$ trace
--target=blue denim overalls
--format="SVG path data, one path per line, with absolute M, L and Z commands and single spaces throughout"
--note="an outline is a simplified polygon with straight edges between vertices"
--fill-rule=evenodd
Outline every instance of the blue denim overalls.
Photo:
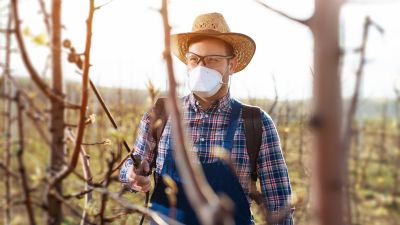
M 235 204 L 234 219 L 236 225 L 245 225 L 254 224 L 252 218 L 248 201 L 242 188 L 235 174 L 225 163 L 220 160 L 212 163 L 201 163 L 205 175 L 210 185 L 217 194 L 221 194 L 223 193 L 231 198 Z M 171 135 L 169 136 L 169 145 L 161 174 L 158 179 L 155 191 L 151 199 L 152 204 L 151 208 L 167 216 L 169 215 L 169 205 L 167 197 L 164 191 L 166 187 L 161 178 L 162 175 L 168 175 L 176 181 L 179 190 L 177 196 L 176 217 L 175 219 L 182 223 L 190 225 L 196 225 L 201 223 L 198 220 L 185 195 L 181 181 L 173 157 Z M 235 130 L 236 130 L 241 109 L 241 104 L 233 99 L 231 103 L 232 109 L 226 136 L 223 143 L 224 147 L 227 151 L 231 151 L 233 143 Z

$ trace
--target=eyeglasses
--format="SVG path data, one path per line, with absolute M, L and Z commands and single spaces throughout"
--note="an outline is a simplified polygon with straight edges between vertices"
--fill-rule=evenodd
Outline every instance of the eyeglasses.
M 204 66 L 215 67 L 221 65 L 221 64 L 225 59 L 229 59 L 233 58 L 233 56 L 213 55 L 201 56 L 191 52 L 187 52 L 185 55 L 187 61 L 186 61 L 188 66 L 192 67 L 196 67 L 200 62 L 201 61 L 203 62 Z

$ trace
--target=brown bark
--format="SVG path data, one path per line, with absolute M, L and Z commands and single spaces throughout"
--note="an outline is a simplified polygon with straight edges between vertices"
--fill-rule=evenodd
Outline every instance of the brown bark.
M 343 172 L 344 161 L 343 152 L 341 148 L 341 134 L 342 128 L 341 114 L 342 108 L 341 91 L 339 70 L 340 66 L 339 29 L 339 18 L 340 8 L 344 0 L 315 0 L 315 10 L 313 16 L 306 20 L 300 20 L 292 17 L 287 14 L 273 8 L 258 0 L 255 0 L 260 4 L 278 14 L 300 24 L 308 26 L 311 30 L 314 38 L 314 66 L 315 70 L 313 87 L 314 115 L 310 122 L 315 131 L 314 152 L 314 174 L 312 179 L 313 199 L 313 213 L 317 224 L 331 225 L 343 224 L 343 193 L 342 195 L 344 173 Z
M 345 164 L 344 173 L 349 175 L 348 167 L 351 148 L 351 142 L 353 134 L 353 124 L 356 113 L 358 103 L 360 94 L 361 82 L 364 69 L 364 66 L 366 62 L 365 56 L 366 54 L 366 49 L 368 38 L 369 29 L 372 24 L 379 29 L 377 30 L 382 30 L 376 24 L 372 23 L 370 18 L 366 17 L 364 23 L 362 41 L 361 45 L 359 49 L 360 55 L 360 59 L 358 67 L 356 74 L 356 79 L 354 91 L 353 96 L 351 100 L 350 106 L 348 110 L 346 119 L 344 125 L 344 130 L 342 140 L 342 148 L 344 152 L 344 156 Z M 345 180 L 345 196 L 344 198 L 346 210 L 345 218 L 346 218 L 348 224 L 352 224 L 352 215 L 351 198 L 350 176 L 348 175 Z
M 50 127 L 51 137 L 51 144 L 49 160 L 50 175 L 53 176 L 59 172 L 62 168 L 65 148 L 64 143 L 64 116 L 65 116 L 63 103 L 54 99 L 50 99 L 51 109 Z M 52 8 L 51 18 L 52 30 L 51 36 L 52 84 L 53 92 L 59 96 L 63 96 L 63 79 L 61 57 L 61 30 L 62 26 L 61 21 L 61 0 L 53 0 L 51 8 Z M 47 205 L 48 209 L 47 216 L 47 224 L 56 225 L 61 224 L 62 218 L 62 202 L 53 195 L 48 193 L 47 198 Z M 57 192 L 62 193 L 62 181 L 54 186 Z
M 344 160 L 341 148 L 341 113 L 342 109 L 339 67 L 340 52 L 339 45 L 339 14 L 342 0 L 316 0 L 314 17 L 312 21 L 311 28 L 314 38 L 314 65 L 315 69 L 314 86 L 314 125 L 316 138 L 314 144 L 314 174 L 312 182 L 314 191 L 314 205 L 313 209 L 317 224 L 332 225 L 344 224 L 343 217 L 343 196 L 342 192 L 343 184 L 343 170 Z
M 83 174 L 85 182 L 85 188 L 84 192 L 79 195 L 85 195 L 85 200 L 82 214 L 81 223 L 79 224 L 83 225 L 87 224 L 88 218 L 87 208 L 88 208 L 93 199 L 92 190 L 90 186 L 92 183 L 92 173 L 90 169 L 90 163 L 89 158 L 84 147 L 82 146 L 81 145 L 81 150 L 80 157 L 82 165 Z M 73 130 L 68 129 L 68 135 L 67 135 L 71 141 L 75 144 L 76 140 L 75 141 L 75 136 L 72 131 Z
M 51 144 L 49 138 L 48 139 L 47 135 L 39 123 L 38 118 L 35 117 L 32 112 L 27 111 L 26 114 L 30 119 L 32 122 L 32 123 L 45 143 L 47 144 L 49 148 L 51 148 Z
M 112 172 L 112 168 L 113 168 L 116 161 L 115 158 L 114 154 L 111 154 L 110 158 L 108 160 L 108 169 L 105 175 L 104 182 L 102 183 L 102 187 L 105 189 L 107 189 L 111 181 Z M 98 215 L 99 216 L 100 224 L 100 225 L 104 225 L 106 224 L 105 217 L 105 213 L 106 207 L 108 200 L 108 195 L 107 193 L 103 193 L 101 194 L 100 207 L 100 211 Z
M 10 72 L 10 49 L 11 45 L 10 38 L 11 34 L 12 16 L 11 8 L 10 6 L 8 17 L 7 26 L 7 30 L 5 36 L 5 50 L 4 71 L 3 75 L 4 83 L 4 91 L 7 96 L 10 97 L 13 95 L 11 81 L 9 80 Z M 10 164 L 11 156 L 10 152 L 11 142 L 11 118 L 12 104 L 12 100 L 8 98 L 6 101 L 4 124 L 5 139 L 4 146 L 4 165 L 6 169 L 10 169 Z M 5 193 L 4 198 L 5 198 L 4 217 L 4 224 L 9 225 L 11 222 L 11 208 L 10 210 L 11 199 L 10 173 L 6 173 L 4 180 L 4 189 Z
M 16 156 L 17 154 L 18 169 L 20 174 L 20 178 L 22 185 L 24 200 L 25 205 L 28 216 L 28 220 L 30 225 L 34 225 L 36 224 L 34 216 L 34 211 L 32 207 L 32 204 L 30 196 L 30 189 L 28 183 L 29 183 L 28 178 L 26 174 L 26 168 L 23 160 L 24 148 L 25 147 L 24 142 L 24 138 L 23 111 L 23 104 L 21 100 L 19 92 L 17 92 L 16 100 L 17 106 L 17 114 L 18 130 L 19 146 Z
M 9 76 L 10 81 L 15 88 L 15 89 L 19 91 L 22 98 L 23 97 L 25 101 L 25 102 L 29 108 L 35 112 L 35 116 L 36 118 L 41 120 L 42 121 L 48 121 L 48 117 L 47 113 L 43 110 L 42 110 L 37 106 L 32 98 L 30 98 L 26 91 L 21 87 L 14 78 L 15 77 Z
M 92 31 L 92 25 L 95 8 L 94 5 L 94 0 L 90 0 L 89 14 L 86 21 L 87 25 L 86 42 L 84 54 L 83 68 L 82 81 L 82 87 L 81 102 L 79 124 L 78 124 L 76 141 L 70 162 L 68 166 L 58 173 L 50 183 L 50 187 L 60 182 L 64 179 L 75 169 L 78 162 L 82 142 L 85 128 L 86 114 L 87 107 L 88 101 L 88 89 L 89 79 L 90 59 L 90 55 Z

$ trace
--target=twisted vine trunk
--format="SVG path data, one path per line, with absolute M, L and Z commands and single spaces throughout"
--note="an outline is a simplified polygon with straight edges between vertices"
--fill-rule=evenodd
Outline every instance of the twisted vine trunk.
M 51 109 L 50 131 L 51 133 L 51 144 L 49 164 L 51 176 L 53 176 L 61 170 L 63 164 L 64 150 L 64 106 L 63 102 L 54 99 L 50 99 Z M 52 31 L 51 35 L 52 75 L 52 88 L 55 93 L 61 96 L 63 95 L 63 79 L 61 59 L 61 30 L 62 26 L 61 21 L 61 0 L 52 0 L 51 19 Z M 59 200 L 49 191 L 47 197 L 47 204 L 48 208 L 47 217 L 47 225 L 56 225 L 61 224 L 62 218 L 62 202 Z M 58 182 L 54 188 L 58 192 L 62 193 L 62 182 Z

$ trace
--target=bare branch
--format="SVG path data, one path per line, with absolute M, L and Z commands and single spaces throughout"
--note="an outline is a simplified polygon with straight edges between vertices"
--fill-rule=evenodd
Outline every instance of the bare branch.
M 364 23 L 362 41 L 361 45 L 359 49 L 360 57 L 358 68 L 356 72 L 356 79 L 354 91 L 348 111 L 347 116 L 344 121 L 344 130 L 342 140 L 342 148 L 344 152 L 344 157 L 346 161 L 345 166 L 345 173 L 349 172 L 348 171 L 348 155 L 350 151 L 351 144 L 351 140 L 353 135 L 353 122 L 356 114 L 359 97 L 360 93 L 361 81 L 366 61 L 366 47 L 368 39 L 369 29 L 372 26 L 378 29 L 379 32 L 383 32 L 383 28 L 376 24 L 371 21 L 370 17 L 367 16 Z M 350 192 L 349 177 L 345 181 L 345 207 L 347 207 L 346 213 L 346 217 L 350 225 L 352 222 L 352 214 Z
M 90 146 L 97 145 L 109 145 L 110 141 L 109 139 L 105 139 L 107 140 L 91 143 L 82 143 L 82 145 Z
M 361 45 L 359 49 L 360 55 L 360 59 L 358 68 L 356 74 L 356 79 L 354 91 L 353 95 L 347 115 L 347 117 L 345 121 L 345 129 L 343 133 L 343 150 L 347 152 L 350 146 L 351 134 L 352 129 L 352 125 L 355 115 L 359 98 L 360 87 L 361 85 L 361 80 L 364 69 L 364 66 L 366 62 L 365 58 L 366 44 L 367 44 L 369 28 L 371 24 L 371 21 L 369 17 L 365 18 L 363 33 L 362 41 Z
M 48 97 L 53 100 L 59 101 L 64 103 L 66 107 L 74 109 L 79 109 L 80 105 L 69 103 L 64 100 L 64 96 L 61 96 L 54 93 L 47 84 L 43 81 L 34 67 L 31 62 L 26 49 L 22 34 L 21 33 L 20 23 L 21 23 L 18 12 L 18 4 L 17 0 L 12 0 L 13 16 L 14 16 L 15 26 L 15 34 L 19 48 L 20 48 L 21 56 L 25 66 L 30 74 L 31 78 L 40 90 Z
M 16 173 L 10 170 L 9 166 L 5 166 L 8 165 L 2 162 L 0 162 L 0 168 L 3 169 L 6 174 L 7 175 L 5 176 L 10 175 L 16 179 L 19 179 L 19 175 Z
M 276 75 L 272 74 L 272 77 L 274 85 L 275 96 L 273 104 L 271 105 L 268 111 L 268 114 L 271 115 L 273 114 L 271 113 L 273 113 L 278 101 L 278 94 L 276 81 L 275 76 Z
M 309 27 L 310 27 L 311 19 L 312 21 L 313 16 L 308 19 L 304 20 L 298 19 L 288 15 L 288 14 L 285 13 L 272 7 L 265 3 L 260 0 L 254 0 L 258 3 L 268 9 L 288 19 L 306 26 Z
M 92 25 L 94 13 L 94 0 L 90 0 L 89 14 L 86 23 L 87 21 L 86 47 L 85 45 L 84 59 L 85 58 L 83 66 L 82 87 L 81 105 L 80 112 L 80 117 L 77 134 L 76 141 L 74 149 L 70 163 L 67 167 L 55 176 L 53 181 L 51 183 L 50 187 L 59 182 L 69 175 L 72 171 L 76 167 L 81 147 L 81 143 L 82 143 L 85 126 L 86 116 L 86 108 L 88 101 L 88 86 L 89 80 L 90 58 L 91 41 L 92 31 Z
M 85 178 L 84 175 L 79 174 L 76 170 L 73 170 L 71 173 L 73 174 L 79 179 L 85 182 L 86 183 L 92 184 L 93 186 L 92 182 L 92 178 L 88 179 Z
M 104 218 L 105 223 L 111 223 L 118 219 L 122 217 L 124 217 L 129 214 L 132 213 L 134 213 L 130 210 L 124 209 L 124 211 L 110 217 Z
M 132 150 L 125 155 L 125 156 L 120 162 L 112 171 L 113 173 L 120 169 L 120 168 L 126 160 L 130 157 L 131 157 L 131 156 L 134 151 L 134 149 L 132 149 Z
M 375 22 L 371 20 L 370 21 L 370 26 L 375 27 L 375 29 L 378 29 L 376 30 L 382 34 L 386 33 L 385 32 L 384 28 Z
M 32 207 L 29 188 L 27 174 L 26 176 L 26 171 L 23 159 L 24 147 L 24 143 L 23 120 L 22 115 L 23 117 L 23 104 L 22 104 L 19 92 L 17 92 L 17 102 L 18 124 L 19 146 L 19 148 L 17 152 L 17 158 L 20 175 L 22 183 L 23 192 L 25 200 L 25 204 L 27 212 L 29 218 L 29 222 L 31 225 L 35 225 L 36 224 L 34 216 L 34 212 Z
M 108 167 L 107 171 L 105 175 L 105 182 L 103 182 L 103 188 L 106 189 L 110 183 L 110 178 L 112 174 L 112 169 L 115 163 L 115 158 L 113 153 L 111 153 L 111 158 L 108 159 Z M 105 223 L 105 219 L 104 215 L 107 201 L 108 201 L 108 197 L 107 193 L 102 193 L 100 202 L 101 202 L 99 215 L 98 215 L 100 218 L 100 225 L 104 225 Z
M 107 194 L 109 198 L 113 199 L 115 202 L 121 205 L 126 209 L 131 210 L 134 212 L 138 212 L 145 215 L 153 220 L 156 224 L 161 225 L 182 225 L 182 224 L 165 216 L 164 216 L 153 211 L 152 210 L 139 205 L 133 204 L 128 200 L 120 197 L 117 193 L 113 193 L 104 188 L 94 188 L 94 191 Z
M 45 23 L 46 29 L 48 34 L 51 34 L 50 21 L 50 16 L 46 9 L 46 6 L 44 0 L 39 0 L 39 1 L 41 12 L 43 15 L 44 25 Z
M 9 79 L 14 86 L 20 93 L 21 97 L 24 97 L 24 99 L 28 104 L 29 108 L 34 110 L 36 114 L 34 115 L 44 115 L 45 117 L 46 113 L 39 108 L 34 102 L 33 98 L 29 96 L 26 92 L 18 83 L 15 79 L 14 77 L 10 76 L 9 75 Z M 44 120 L 48 118 L 43 118 L 40 120 Z M 36 116 L 35 117 L 36 119 Z
M 53 189 L 53 190 L 50 191 L 50 195 L 54 196 L 57 199 L 62 202 L 64 206 L 65 206 L 71 211 L 73 215 L 79 218 L 81 218 L 81 214 L 79 210 L 78 210 L 65 200 L 57 191 Z M 92 225 L 96 225 L 97 224 L 90 221 L 86 218 L 85 223 Z
M 107 116 L 107 117 L 112 124 L 113 128 L 117 130 L 118 130 L 118 126 L 110 111 L 108 107 L 104 101 L 100 93 L 92 81 L 92 80 L 89 79 L 89 82 L 92 89 L 95 94 L 95 95 L 103 109 Z M 131 152 L 131 150 L 129 146 L 125 140 L 122 140 L 123 144 L 125 148 L 128 152 Z M 133 157 L 131 157 L 136 167 L 138 167 L 140 163 Z
M 95 7 L 95 10 L 98 10 L 107 5 L 113 2 L 115 0 L 111 0 L 101 5 Z
M 32 114 L 32 112 L 27 111 L 26 114 L 31 120 L 33 124 L 39 133 L 39 134 L 47 145 L 50 147 L 51 145 L 49 138 L 48 139 L 47 135 L 38 122 L 36 117 Z
M 73 198 L 80 199 L 86 195 L 92 192 L 93 190 L 92 188 L 86 189 L 85 187 L 85 190 L 83 190 L 77 193 L 65 195 L 61 196 L 64 197 L 62 198 L 67 200 Z
M 82 162 L 82 167 L 84 175 L 83 179 L 85 183 L 85 189 L 79 193 L 74 195 L 64 196 L 66 198 L 74 197 L 77 198 L 81 198 L 84 194 L 85 198 L 85 204 L 83 209 L 81 221 L 81 225 L 84 225 L 87 220 L 88 216 L 87 211 L 87 207 L 93 199 L 92 192 L 93 189 L 89 187 L 92 183 L 92 174 L 89 165 L 89 157 L 87 157 L 87 153 L 82 145 L 81 148 L 80 158 Z M 75 136 L 72 130 L 68 128 L 68 137 L 75 145 L 76 139 L 75 141 Z

